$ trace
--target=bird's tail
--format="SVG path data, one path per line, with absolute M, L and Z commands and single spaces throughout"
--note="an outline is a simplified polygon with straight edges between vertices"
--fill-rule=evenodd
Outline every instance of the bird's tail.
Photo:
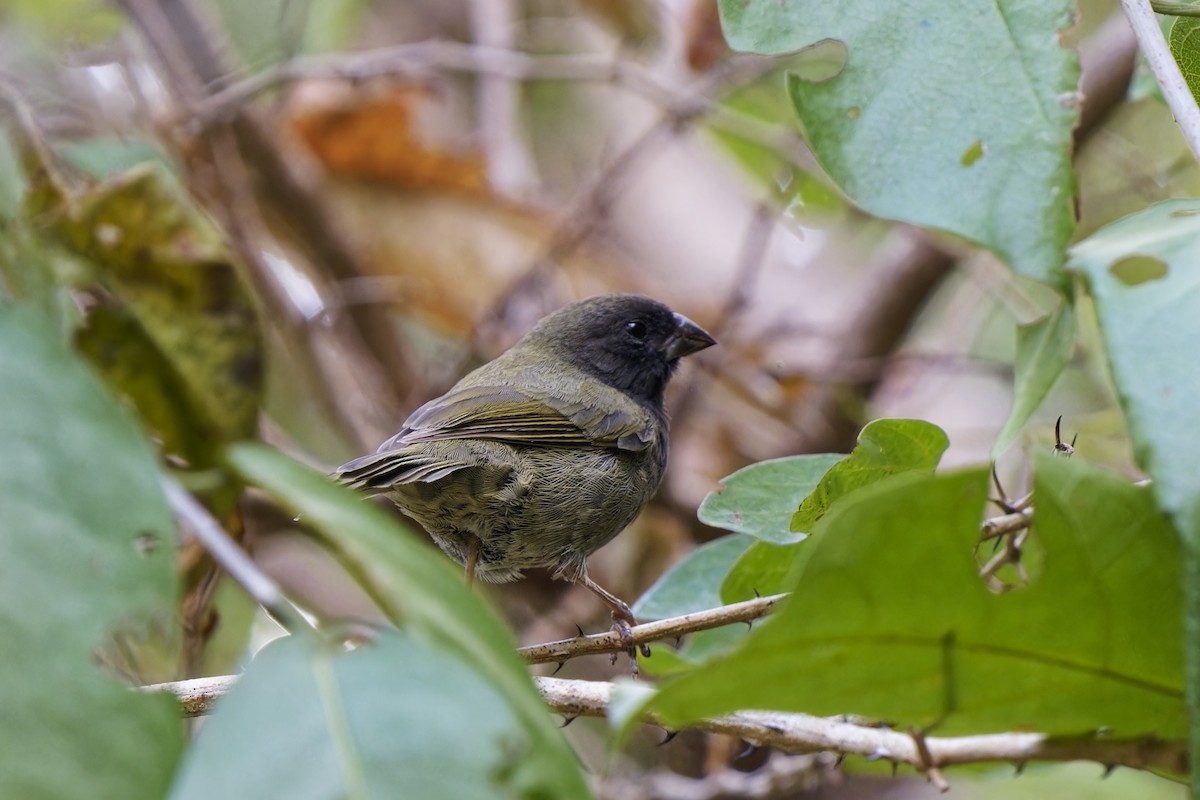
M 397 485 L 419 482 L 431 483 L 464 468 L 465 464 L 436 459 L 424 453 L 401 449 L 370 454 L 347 462 L 332 473 L 334 479 L 352 488 L 378 493 L 387 491 Z

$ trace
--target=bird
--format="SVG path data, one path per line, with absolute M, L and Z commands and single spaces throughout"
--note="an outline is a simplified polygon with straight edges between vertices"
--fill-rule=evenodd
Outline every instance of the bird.
M 376 452 L 350 461 L 333 472 L 334 479 L 353 488 L 386 496 L 428 532 L 436 544 L 465 570 L 466 579 L 499 583 L 519 579 L 527 568 L 549 568 L 554 577 L 583 586 L 599 597 L 611 612 L 613 627 L 631 658 L 635 655 L 631 630 L 638 622 L 629 606 L 588 577 L 587 558 L 628 526 L 657 491 L 667 467 L 669 419 L 664 407 L 664 392 L 681 359 L 717 343 L 702 327 L 657 301 L 637 294 L 605 294 L 577 301 L 549 314 L 507 351 L 466 375 L 446 393 L 420 406 Z

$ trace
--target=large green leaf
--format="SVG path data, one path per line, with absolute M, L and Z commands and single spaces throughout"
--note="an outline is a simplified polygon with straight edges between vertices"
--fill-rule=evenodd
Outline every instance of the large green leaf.
M 698 511 L 700 522 L 735 532 L 748 534 L 768 542 L 787 543 L 799 541 L 803 536 L 792 531 L 791 518 L 800 504 L 817 486 L 822 477 L 845 456 L 825 454 L 794 456 L 769 460 L 750 465 L 723 479 L 720 487 L 705 498 Z
M 229 454 L 230 463 L 251 483 L 259 486 L 297 514 L 337 552 L 392 621 L 421 640 L 435 644 L 473 668 L 505 697 L 529 738 L 530 748 L 513 759 L 510 785 L 531 796 L 586 797 L 589 793 L 575 756 L 552 723 L 507 630 L 478 596 L 472 593 L 449 560 L 421 545 L 387 513 L 329 479 L 266 447 L 246 444 L 234 447 Z
M 826 39 L 841 40 L 847 51 L 845 68 L 833 79 L 815 84 L 792 75 L 787 88 L 815 154 L 833 178 L 857 204 L 875 215 L 949 231 L 979 242 L 1027 275 L 1046 280 L 1059 269 L 1072 228 L 1075 185 L 1070 166 L 1071 131 L 1078 117 L 1078 58 L 1059 44 L 1059 33 L 1072 24 L 1073 4 L 1068 0 L 969 0 L 953 4 L 932 0 L 887 4 L 864 0 L 831 3 L 819 0 L 719 0 L 725 35 L 734 49 L 767 54 L 790 53 Z
M 1105 227 L 1073 248 L 1071 265 L 1082 274 L 1095 303 L 1100 328 L 1116 388 L 1128 422 L 1138 461 L 1154 480 L 1153 486 L 1162 507 L 1172 514 L 1184 541 L 1186 602 L 1189 705 L 1194 719 L 1190 752 L 1193 763 L 1200 763 L 1200 435 L 1196 423 L 1197 398 L 1200 394 L 1200 374 L 1196 362 L 1196 321 L 1200 316 L 1200 274 L 1195 267 L 1200 259 L 1200 200 L 1166 201 Z M 1193 769 L 1193 792 L 1200 797 L 1200 769 Z
M 813 537 L 800 546 L 811 552 L 797 574 L 792 596 L 772 619 L 755 629 L 734 653 L 666 683 L 649 706 L 672 725 L 745 707 L 793 710 L 823 715 L 849 713 L 952 733 L 1029 729 L 1071 734 L 1106 727 L 1121 735 L 1182 736 L 1187 726 L 1182 694 L 1179 545 L 1171 529 L 1157 510 L 1150 491 L 1080 462 L 1044 456 L 1037 461 L 1035 535 L 1044 550 L 1033 584 L 997 596 L 979 578 L 973 552 L 989 483 L 985 469 L 935 476 L 905 474 L 861 490 L 831 511 Z
M 992 449 L 993 458 L 999 456 L 1011 443 L 1044 399 L 1057 379 L 1069 362 L 1074 340 L 1074 314 L 1072 305 L 1064 301 L 1048 316 L 1029 324 L 1019 326 L 1017 333 L 1017 349 L 1014 379 L 1014 397 L 1012 410 Z
M 1111 224 L 1071 249 L 1071 266 L 1082 274 L 1096 305 L 1096 311 L 1118 395 L 1125 410 L 1138 459 L 1152 477 L 1164 507 L 1178 516 L 1182 530 L 1193 532 L 1200 547 L 1200 428 L 1196 424 L 1197 399 L 1200 395 L 1200 373 L 1196 359 L 1197 323 L 1200 315 L 1200 225 L 1200 200 L 1174 200 L 1164 202 Z
M 503 695 L 476 671 L 444 651 L 405 633 L 383 632 L 371 643 L 349 652 L 312 636 L 290 636 L 272 643 L 256 656 L 231 692 L 221 700 L 187 757 L 171 797 L 175 800 L 286 798 L 293 800 L 402 797 L 454 800 L 483 799 L 523 796 L 508 782 L 511 769 L 535 746 Z
M 153 453 L 127 413 L 105 394 L 97 379 L 62 343 L 60 333 L 27 306 L 0 306 L 0 565 L 0 766 L 0 796 L 15 798 L 162 798 L 182 746 L 183 728 L 173 698 L 145 696 L 131 691 L 97 663 L 137 674 L 145 665 L 126 661 L 133 645 L 150 640 L 169 640 L 175 617 L 174 524 L 161 493 Z

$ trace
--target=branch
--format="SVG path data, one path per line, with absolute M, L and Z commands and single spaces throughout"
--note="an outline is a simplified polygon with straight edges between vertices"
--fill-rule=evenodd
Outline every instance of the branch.
M 1159 2 L 1152 0 L 1150 5 L 1154 12 L 1158 14 L 1181 17 L 1200 17 L 1200 7 L 1191 3 L 1179 2 Z
M 1148 0 L 1121 0 L 1122 7 L 1138 40 L 1138 44 L 1194 156 L 1200 160 L 1200 110 L 1182 73 L 1162 34 L 1161 28 Z
M 247 592 L 253 600 L 272 614 L 284 628 L 291 631 L 302 625 L 303 617 L 296 613 L 277 584 L 258 567 L 249 556 L 228 534 L 210 512 L 173 478 L 164 477 L 161 482 L 164 493 L 174 514 L 226 572 Z
M 912 734 L 798 713 L 744 711 L 696 723 L 690 728 L 739 737 L 757 746 L 769 746 L 790 753 L 829 751 L 906 763 L 921 768 L 923 761 L 920 749 L 927 749 L 931 766 L 938 766 L 995 761 L 1011 762 L 1088 760 L 1104 764 L 1146 769 L 1157 769 L 1178 773 L 1187 771 L 1184 744 L 1148 738 L 1130 739 L 1105 739 L 1094 736 L 1054 737 L 1039 733 L 1010 733 L 955 737 L 923 737 L 923 748 Z M 604 716 L 613 692 L 612 683 L 561 679 L 534 678 L 547 704 L 557 712 L 569 716 Z
M 980 541 L 986 541 L 1013 533 L 1029 527 L 1032 521 L 1033 509 L 1031 506 L 1018 511 L 989 518 L 985 520 L 981 527 Z
M 339 78 L 359 81 L 376 77 L 394 76 L 425 77 L 437 72 L 460 72 L 485 74 L 490 77 L 516 81 L 542 80 L 599 82 L 619 85 L 643 95 L 656 104 L 669 106 L 679 99 L 679 93 L 655 79 L 649 71 L 635 62 L 606 55 L 532 55 L 502 48 L 474 45 L 451 41 L 428 40 L 353 53 L 300 58 L 260 72 L 211 95 L 194 106 L 189 115 L 190 125 L 206 127 L 238 113 L 245 102 L 259 93 L 299 80 Z
M 1096 736 L 1054 737 L 1039 733 L 1009 733 L 956 737 L 929 737 L 797 713 L 744 711 L 691 724 L 692 729 L 738 737 L 758 746 L 768 746 L 787 753 L 833 752 L 908 764 L 918 769 L 1007 760 L 1020 766 L 1029 761 L 1060 762 L 1083 759 L 1110 767 L 1119 766 L 1179 773 L 1187 772 L 1185 745 L 1147 737 L 1135 739 L 1109 739 Z M 615 687 L 612 683 L 539 677 L 533 679 L 550 709 L 566 716 L 605 716 Z M 220 676 L 144 686 L 142 691 L 175 694 L 188 717 L 211 713 L 215 701 L 227 692 L 237 680 L 236 676 Z
M 769 613 L 788 594 L 778 594 L 635 626 L 630 629 L 634 645 L 681 637 L 686 634 L 741 622 L 748 623 Z M 628 647 L 613 630 L 605 633 L 579 637 L 520 648 L 518 654 L 529 664 L 561 662 L 577 657 L 588 655 L 625 652 Z

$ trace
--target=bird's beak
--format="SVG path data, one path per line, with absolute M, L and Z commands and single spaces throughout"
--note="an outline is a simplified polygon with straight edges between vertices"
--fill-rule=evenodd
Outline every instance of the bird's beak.
M 675 312 L 674 317 L 677 324 L 677 330 L 664 342 L 663 351 L 668 361 L 673 361 L 716 344 L 716 340 L 702 328 L 681 314 Z

